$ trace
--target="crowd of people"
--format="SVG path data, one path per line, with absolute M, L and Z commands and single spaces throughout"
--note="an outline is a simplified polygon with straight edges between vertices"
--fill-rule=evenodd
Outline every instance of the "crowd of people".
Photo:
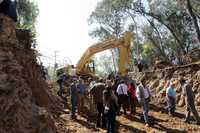
M 76 120 L 76 111 L 79 116 L 83 112 L 84 104 L 84 99 L 89 96 L 93 99 L 90 99 L 96 108 L 96 127 L 101 128 L 107 129 L 107 133 L 115 133 L 115 126 L 116 116 L 129 113 L 134 115 L 136 112 L 136 106 L 140 107 L 142 113 L 141 118 L 144 122 L 145 126 L 150 126 L 151 124 L 148 113 L 152 95 L 150 90 L 147 85 L 147 81 L 144 77 L 137 81 L 133 80 L 129 80 L 122 78 L 118 77 L 106 79 L 94 79 L 90 78 L 86 80 L 76 77 L 73 78 L 70 87 L 71 109 L 71 118 Z M 186 113 L 185 122 L 190 123 L 190 113 L 192 112 L 197 123 L 200 124 L 200 121 L 198 113 L 195 107 L 194 100 L 194 94 L 192 90 L 192 86 L 185 78 L 180 78 L 179 81 L 182 87 L 182 93 L 185 98 L 186 104 Z M 165 90 L 167 106 L 166 110 L 168 111 L 170 117 L 174 117 L 176 108 L 176 94 L 175 87 L 177 82 L 170 80 L 168 85 L 166 86 Z

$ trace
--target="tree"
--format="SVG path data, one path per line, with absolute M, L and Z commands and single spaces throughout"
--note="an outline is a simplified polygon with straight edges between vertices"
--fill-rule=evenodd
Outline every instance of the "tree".
M 96 26 L 89 34 L 90 36 L 99 38 L 99 40 L 103 40 L 114 37 L 117 38 L 119 38 L 122 34 L 124 31 L 124 22 L 123 24 L 125 17 L 114 7 L 112 7 L 112 0 L 105 0 L 101 2 L 100 2 L 90 16 L 89 21 L 88 19 L 89 24 L 95 24 Z M 118 49 L 111 49 L 110 51 L 112 55 L 112 59 L 114 67 L 114 71 L 116 72 L 117 68 L 116 68 L 118 61 L 118 57 L 119 53 Z
M 17 7 L 18 17 L 18 21 L 17 25 L 19 28 L 28 29 L 32 29 L 30 30 L 35 31 L 35 25 L 37 18 L 38 14 L 39 16 L 39 11 L 37 3 L 35 1 L 25 0 L 17 0 Z
M 37 34 L 36 32 L 35 25 L 37 21 L 37 18 L 39 14 L 39 10 L 38 6 L 36 2 L 31 0 L 16 0 L 17 2 L 17 8 L 18 18 L 17 27 L 23 29 L 27 29 L 31 31 L 33 44 L 34 44 L 34 48 L 37 44 L 36 39 L 36 34 Z
M 200 12 L 200 5 L 199 7 L 200 1 L 196 0 L 184 0 L 186 1 L 181 0 L 177 0 L 177 3 L 180 8 L 185 9 L 183 8 L 187 9 L 193 21 L 197 35 L 197 37 L 200 43 L 200 31 L 199 24 L 198 24 L 200 20 L 200 14 L 199 16 Z
M 112 57 L 107 54 L 104 54 L 98 58 L 95 58 L 95 64 L 97 64 L 98 68 L 97 66 L 97 71 L 99 75 L 107 76 L 108 75 L 114 71 L 113 65 L 111 64 L 113 64 L 112 59 Z
M 149 42 L 153 45 L 154 49 L 155 55 L 162 55 L 158 57 L 160 57 L 165 60 L 170 60 L 170 56 L 175 56 L 181 60 L 181 57 L 185 54 L 189 53 L 193 48 L 198 47 L 197 39 L 196 35 L 200 36 L 199 35 L 199 25 L 198 27 L 200 16 L 199 18 L 200 7 L 197 5 L 199 4 L 197 0 L 188 0 L 183 2 L 181 9 L 177 1 L 178 0 L 149 0 L 145 2 L 142 0 L 103 0 L 100 4 L 107 3 L 105 8 L 108 9 L 111 13 L 114 13 L 114 9 L 116 10 L 115 12 L 119 13 L 121 18 L 127 18 L 122 20 L 122 29 L 125 29 L 125 27 L 133 25 L 134 29 L 132 31 L 138 33 L 135 35 L 143 36 L 141 40 L 136 42 L 139 44 L 144 44 L 144 42 Z M 143 26 L 138 26 L 136 21 L 138 21 L 138 16 L 140 19 L 146 20 L 146 23 L 143 24 Z M 102 18 L 98 18 L 98 21 L 103 21 L 105 25 L 112 22 L 115 18 L 111 19 L 107 18 L 106 20 L 110 20 L 109 22 L 101 19 Z M 104 9 L 103 5 L 99 10 Z M 140 47 L 142 52 L 144 47 Z

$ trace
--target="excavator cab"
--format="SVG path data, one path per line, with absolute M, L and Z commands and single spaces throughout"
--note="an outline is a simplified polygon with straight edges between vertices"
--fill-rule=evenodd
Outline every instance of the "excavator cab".
M 95 73 L 95 65 L 94 60 L 90 60 L 89 64 L 87 64 L 87 68 L 88 67 L 87 69 L 90 71 L 88 72 Z
M 95 75 L 95 65 L 94 60 L 90 59 L 86 64 L 85 62 L 84 68 L 78 73 L 76 74 L 78 75 L 85 76 L 94 77 Z

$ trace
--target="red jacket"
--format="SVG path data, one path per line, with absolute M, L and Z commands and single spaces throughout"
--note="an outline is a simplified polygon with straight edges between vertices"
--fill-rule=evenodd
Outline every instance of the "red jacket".
M 134 99 L 136 98 L 136 90 L 134 86 L 129 85 L 128 88 L 128 90 L 131 94 L 131 98 Z

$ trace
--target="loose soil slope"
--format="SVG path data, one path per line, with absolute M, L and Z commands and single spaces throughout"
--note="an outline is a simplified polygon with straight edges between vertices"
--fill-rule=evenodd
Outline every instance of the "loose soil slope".
M 37 63 L 35 54 L 33 50 L 31 50 L 31 37 L 29 31 L 17 30 L 15 29 L 15 25 L 11 19 L 1 14 L 0 15 L 0 106 L 0 133 L 52 133 L 56 132 L 53 119 L 51 117 L 49 110 L 51 109 L 53 101 L 48 92 L 48 88 L 46 83 L 42 78 L 41 70 Z

